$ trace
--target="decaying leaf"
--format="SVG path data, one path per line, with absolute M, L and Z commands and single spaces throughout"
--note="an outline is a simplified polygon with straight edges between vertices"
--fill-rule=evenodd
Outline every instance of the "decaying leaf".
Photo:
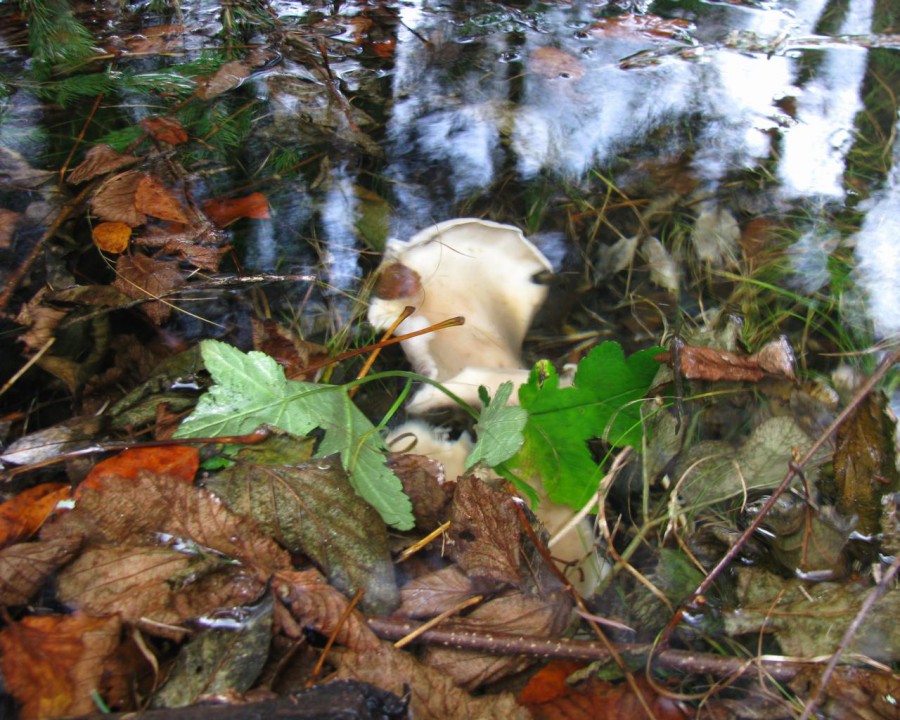
M 522 581 L 519 545 L 521 530 L 520 522 L 515 505 L 516 500 L 507 492 L 493 489 L 477 478 L 468 475 L 458 481 L 451 512 L 451 524 L 450 534 L 455 546 L 454 554 L 461 569 L 470 577 L 500 583 L 516 585 Z
M 528 66 L 531 71 L 549 79 L 560 78 L 577 80 L 584 76 L 586 71 L 583 64 L 574 56 L 560 49 L 550 46 L 544 46 L 536 49 L 531 52 L 528 59 Z
M 152 634 L 179 639 L 185 634 L 177 625 L 219 611 L 255 602 L 265 590 L 265 582 L 256 573 L 217 556 L 203 553 L 202 548 L 189 552 L 157 546 L 128 544 L 124 538 L 113 545 L 87 547 L 74 561 L 60 572 L 58 580 L 58 594 L 61 602 L 96 615 L 116 613 L 127 622 L 140 625 Z
M 159 25 L 140 28 L 140 33 L 123 37 L 127 53 L 138 55 L 146 55 L 158 53 L 168 53 L 183 50 L 185 28 L 181 25 Z
M 881 499 L 883 495 L 900 490 L 900 477 L 896 466 L 895 443 L 896 425 L 885 410 L 885 398 L 881 392 L 871 393 L 838 429 L 834 460 L 835 483 L 838 496 L 837 509 L 847 516 L 856 515 L 859 519 L 858 531 L 869 535 L 875 535 L 880 531 Z
M 116 264 L 117 277 L 113 285 L 124 294 L 133 299 L 157 298 L 184 284 L 184 279 L 175 262 L 157 260 L 140 254 L 133 255 L 120 255 Z M 143 304 L 142 309 L 154 323 L 161 324 L 167 320 L 173 311 L 173 306 L 165 301 L 154 300 Z
M 67 484 L 57 483 L 45 483 L 25 490 L 0 505 L 0 548 L 12 543 L 29 537 L 37 532 L 54 510 L 59 502 L 70 497 L 71 489 Z
M 389 614 L 398 603 L 398 594 L 385 526 L 379 514 L 354 491 L 338 458 L 327 458 L 292 466 L 260 464 L 240 461 L 207 482 L 207 487 L 223 498 L 234 512 L 253 519 L 292 553 L 305 553 L 322 568 L 334 586 L 351 596 L 359 590 L 364 590 L 362 604 L 369 612 Z
M 19 543 L 0 550 L 0 605 L 7 606 L 23 605 L 29 602 L 35 594 L 53 574 L 76 554 L 81 545 L 81 540 L 77 536 L 44 542 Z
M 252 521 L 230 511 L 221 500 L 208 491 L 188 485 L 180 478 L 143 471 L 133 478 L 111 475 L 103 478 L 98 487 L 82 492 L 75 508 L 52 526 L 45 526 L 41 537 L 75 534 L 85 535 L 89 541 L 105 544 L 142 542 L 149 545 L 161 543 L 161 537 L 175 538 L 198 547 L 198 551 L 212 550 L 224 557 L 240 562 L 264 582 L 275 569 L 289 566 L 289 555 L 281 548 Z
M 94 213 L 104 221 L 115 222 L 123 222 L 134 228 L 147 222 L 146 216 L 135 207 L 135 194 L 139 183 L 145 175 L 138 171 L 128 171 L 113 176 L 106 180 L 94 193 L 91 199 L 91 207 Z
M 51 291 L 46 287 L 40 289 L 28 302 L 23 305 L 15 319 L 18 325 L 28 328 L 18 339 L 28 351 L 34 351 L 44 346 L 53 336 L 60 321 L 68 314 L 66 310 L 47 304 Z
M 270 218 L 269 205 L 266 196 L 259 192 L 256 192 L 246 196 L 234 198 L 213 198 L 203 202 L 203 211 L 212 222 L 220 228 L 224 228 L 241 218 L 264 219 Z
M 27 616 L 18 622 L 9 623 L 0 633 L 0 662 L 6 687 L 20 703 L 22 720 L 40 720 L 86 714 L 97 710 L 92 693 L 97 692 L 115 707 L 122 707 L 127 697 L 111 697 L 104 691 L 115 683 L 121 693 L 124 676 L 135 669 L 123 667 L 117 652 L 120 642 L 121 621 L 118 616 L 94 617 L 84 613 L 70 615 Z
M 100 489 L 106 478 L 136 479 L 141 473 L 151 473 L 162 474 L 181 480 L 188 485 L 192 484 L 200 464 L 199 453 L 196 447 L 184 445 L 138 448 L 129 449 L 96 464 L 76 490 L 75 497 L 80 498 L 88 489 Z
M 217 272 L 222 259 L 231 249 L 230 245 L 222 244 L 223 238 L 208 225 L 176 227 L 177 231 L 170 225 L 149 227 L 144 233 L 134 239 L 135 244 L 145 247 L 158 249 L 162 252 L 184 260 L 202 269 Z
M 123 222 L 105 222 L 97 225 L 92 229 L 92 237 L 95 245 L 102 251 L 117 254 L 124 252 L 128 246 L 132 231 L 131 226 Z
M 879 672 L 868 668 L 839 665 L 824 689 L 823 696 L 816 713 L 831 720 L 895 720 L 898 716 L 897 699 L 900 695 L 900 677 L 895 673 Z M 821 683 L 822 665 L 811 665 L 801 671 L 790 683 L 790 687 L 802 699 L 808 699 Z
M 716 348 L 687 345 L 681 345 L 677 352 L 680 372 L 684 378 L 693 380 L 738 382 L 743 381 L 757 382 L 766 377 L 778 377 L 790 380 L 795 379 L 795 359 L 794 354 L 786 338 L 782 338 L 768 343 L 757 353 L 750 355 L 741 355 Z M 673 353 L 667 351 L 657 356 L 658 362 L 672 362 Z
M 498 632 L 532 637 L 549 638 L 559 637 L 569 623 L 572 605 L 570 599 L 562 592 L 549 594 L 547 599 L 516 592 L 493 599 L 478 606 L 462 620 L 465 626 L 487 634 Z M 525 669 L 535 661 L 533 657 L 525 655 L 507 655 L 503 656 L 475 651 L 435 647 L 429 647 L 424 652 L 421 660 L 423 664 L 451 677 L 459 686 L 469 690 L 473 690 Z
M 855 582 L 836 583 L 832 582 L 811 583 L 797 579 L 784 579 L 757 567 L 737 568 L 738 610 L 724 614 L 725 630 L 730 636 L 765 631 L 774 634 L 784 654 L 801 657 L 814 657 L 833 653 L 846 629 L 855 616 L 871 587 Z M 875 603 L 847 650 L 887 663 L 896 662 L 900 655 L 900 627 L 896 621 L 900 613 L 900 590 L 894 588 Z
M 629 720 L 647 717 L 645 708 L 628 683 L 624 682 L 614 684 L 592 677 L 585 681 L 570 686 L 566 679 L 580 667 L 575 663 L 555 661 L 534 675 L 518 697 L 519 702 L 530 710 L 534 720 L 590 720 L 594 718 L 615 718 L 619 720 Z M 654 687 L 642 677 L 635 677 L 636 684 L 641 695 L 655 718 L 659 720 L 686 720 L 689 716 L 674 699 L 660 695 Z
M 640 242 L 640 253 L 643 257 L 650 274 L 650 281 L 673 294 L 677 295 L 680 287 L 680 272 L 678 264 L 667 249 L 657 237 L 647 236 Z
M 134 164 L 140 161 L 139 157 L 124 154 L 117 152 L 107 145 L 96 145 L 87 152 L 83 161 L 70 172 L 68 182 L 73 185 L 82 183 L 103 174 L 116 171 Z
M 89 417 L 76 417 L 54 426 L 40 430 L 20 438 L 8 446 L 0 457 L 3 462 L 18 465 L 34 464 L 57 457 L 62 454 L 84 448 L 92 443 L 102 424 L 102 419 L 90 415 Z
M 247 692 L 257 679 L 268 657 L 272 634 L 272 600 L 268 598 L 250 612 L 249 617 L 243 618 L 238 628 L 207 628 L 190 640 L 182 649 L 163 687 L 153 695 L 152 707 L 182 707 L 197 703 L 204 697 Z
M 454 564 L 433 572 L 416 578 L 405 585 L 400 592 L 401 604 L 394 615 L 411 618 L 431 618 L 456 607 L 477 594 L 475 583 Z
M 187 142 L 189 138 L 187 132 L 178 120 L 170 117 L 160 116 L 158 117 L 146 118 L 140 121 L 140 126 L 156 140 L 162 142 L 172 145 L 177 145 Z
M 195 78 L 197 84 L 196 95 L 200 100 L 209 100 L 239 86 L 251 73 L 252 67 L 246 60 L 236 60 L 225 63 L 213 74 Z
M 269 319 L 261 320 L 253 318 L 252 323 L 253 344 L 255 349 L 268 355 L 274 359 L 285 369 L 285 375 L 289 379 L 314 381 L 317 370 L 307 372 L 307 367 L 312 363 L 325 359 L 329 352 L 328 348 L 320 344 L 302 340 L 287 328 Z
M 143 214 L 169 221 L 187 225 L 191 223 L 182 205 L 171 189 L 149 174 L 142 174 L 135 187 L 134 206 L 137 211 Z
M 447 481 L 442 464 L 431 457 L 409 453 L 392 453 L 387 456 L 388 466 L 401 480 L 404 493 L 410 498 L 415 518 L 416 528 L 424 532 L 430 532 L 445 522 L 449 518 L 451 502 L 456 488 L 456 481 Z
M 17 225 L 23 217 L 21 213 L 10 210 L 4 208 L 0 208 L 0 249 L 7 249 L 11 246 Z

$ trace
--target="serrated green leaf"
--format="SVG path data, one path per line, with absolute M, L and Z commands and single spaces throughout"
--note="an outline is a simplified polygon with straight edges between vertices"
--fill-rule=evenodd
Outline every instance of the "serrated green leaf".
M 512 382 L 505 382 L 499 386 L 492 401 L 487 401 L 483 398 L 484 407 L 476 424 L 477 441 L 466 462 L 466 472 L 479 462 L 491 467 L 501 464 L 513 456 L 521 447 L 524 442 L 523 432 L 528 419 L 528 412 L 520 407 L 507 405 L 513 386 Z
M 384 464 L 381 441 L 373 425 L 354 405 L 343 387 L 287 380 L 281 367 L 270 356 L 254 351 L 245 353 L 224 343 L 207 339 L 200 344 L 205 365 L 215 383 L 199 401 L 194 411 L 181 425 L 175 437 L 209 437 L 246 434 L 265 423 L 302 436 L 316 428 L 324 429 L 325 436 L 317 454 L 323 456 L 338 453 L 356 491 L 379 512 L 386 523 L 399 529 L 410 529 L 414 523 L 410 501 L 403 492 L 400 480 Z
M 640 445 L 643 431 L 640 414 L 640 400 L 646 393 L 658 368 L 655 358 L 661 349 L 653 348 L 635 353 L 626 359 L 620 346 L 613 342 L 606 342 L 594 348 L 579 364 L 572 387 L 560 387 L 558 375 L 549 363 L 540 363 L 533 369 L 528 382 L 519 389 L 520 404 L 528 413 L 522 450 L 507 464 L 523 476 L 540 478 L 551 501 L 579 508 L 587 502 L 595 491 L 599 477 L 599 468 L 592 458 L 587 442 L 594 438 L 602 438 L 613 446 Z

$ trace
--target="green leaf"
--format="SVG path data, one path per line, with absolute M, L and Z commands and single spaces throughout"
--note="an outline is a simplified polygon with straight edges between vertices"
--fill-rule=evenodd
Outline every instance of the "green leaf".
M 316 428 L 322 428 L 326 434 L 316 455 L 323 456 L 338 453 L 356 491 L 379 512 L 386 523 L 399 529 L 410 529 L 414 524 L 411 503 L 402 490 L 401 482 L 384 464 L 381 440 L 373 425 L 352 402 L 343 387 L 287 380 L 282 369 L 271 357 L 256 351 L 245 353 L 224 343 L 207 339 L 200 344 L 205 365 L 215 383 L 199 401 L 194 411 L 181 425 L 175 437 L 206 437 L 247 434 L 263 424 L 273 425 L 293 434 L 304 435 Z
M 524 442 L 523 432 L 528 419 L 528 412 L 522 408 L 507 405 L 513 386 L 512 382 L 505 382 L 499 386 L 492 401 L 486 401 L 482 398 L 484 407 L 475 426 L 478 439 L 466 462 L 465 470 L 467 471 L 480 461 L 490 467 L 501 464 L 513 456 L 521 447 Z
M 528 412 L 523 448 L 507 465 L 525 477 L 539 477 L 549 498 L 555 502 L 581 508 L 596 490 L 600 470 L 592 458 L 587 442 L 594 438 L 602 438 L 613 446 L 640 446 L 643 430 L 640 414 L 640 401 L 646 393 L 658 368 L 655 357 L 661 349 L 653 348 L 635 353 L 626 359 L 620 346 L 613 342 L 606 342 L 594 348 L 579 364 L 571 387 L 560 387 L 558 374 L 548 362 L 537 363 L 528 380 L 519 390 L 520 405 Z

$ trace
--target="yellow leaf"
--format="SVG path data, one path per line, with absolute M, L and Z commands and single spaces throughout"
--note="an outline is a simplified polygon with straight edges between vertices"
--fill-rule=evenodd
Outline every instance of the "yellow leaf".
M 123 222 L 103 222 L 93 228 L 92 233 L 93 241 L 98 248 L 106 252 L 119 254 L 123 252 L 127 249 L 132 230 L 130 226 Z

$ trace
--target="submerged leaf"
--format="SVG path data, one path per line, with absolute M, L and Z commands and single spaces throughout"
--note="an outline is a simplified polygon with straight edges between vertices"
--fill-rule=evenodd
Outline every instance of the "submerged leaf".
M 59 502 L 70 498 L 71 490 L 68 485 L 60 483 L 46 483 L 27 489 L 0 505 L 0 548 L 18 540 L 28 538 L 37 531 L 54 510 Z
M 244 353 L 224 343 L 208 340 L 200 343 L 205 365 L 216 383 L 199 401 L 195 410 L 179 428 L 176 437 L 204 437 L 250 433 L 263 424 L 269 424 L 298 435 L 304 435 L 318 427 L 326 431 L 317 455 L 339 454 L 355 490 L 380 513 L 386 523 L 400 529 L 410 529 L 414 523 L 409 498 L 403 493 L 400 481 L 386 466 L 380 439 L 373 425 L 352 402 L 344 387 L 287 380 L 282 369 L 272 358 L 255 351 Z
M 375 509 L 355 493 L 337 459 L 299 464 L 295 467 L 238 462 L 206 483 L 209 488 L 225 499 L 231 509 L 240 514 L 251 517 L 292 553 L 305 553 L 323 569 L 334 586 L 352 596 L 358 590 L 364 590 L 363 605 L 371 612 L 386 614 L 392 611 L 398 602 L 398 594 L 385 526 Z
M 5 606 L 22 605 L 28 602 L 48 579 L 55 572 L 75 555 L 81 544 L 80 538 L 60 538 L 47 542 L 21 543 L 0 550 L 0 604 Z

